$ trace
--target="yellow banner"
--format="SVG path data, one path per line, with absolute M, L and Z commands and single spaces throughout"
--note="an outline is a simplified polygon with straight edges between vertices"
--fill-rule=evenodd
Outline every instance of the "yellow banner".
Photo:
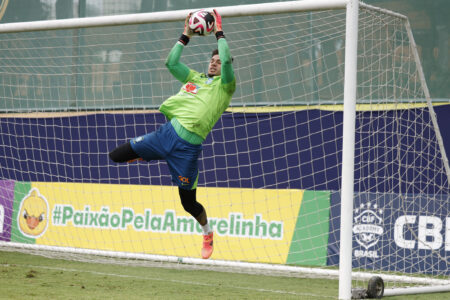
M 138 253 L 156 254 L 187 257 L 199 257 L 202 244 L 202 231 L 198 223 L 182 208 L 177 187 L 70 183 L 32 183 L 33 195 L 34 199 L 44 199 L 48 206 L 48 222 L 43 232 L 36 236 L 36 244 Z M 285 264 L 303 196 L 303 190 L 275 190 L 224 188 L 197 188 L 197 199 L 206 209 L 210 226 L 214 229 L 214 252 L 211 259 L 234 260 Z

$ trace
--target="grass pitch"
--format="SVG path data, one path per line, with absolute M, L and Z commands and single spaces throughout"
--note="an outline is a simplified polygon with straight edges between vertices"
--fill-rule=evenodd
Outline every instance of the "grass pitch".
M 113 264 L 82 262 L 49 258 L 16 252 L 0 251 L 0 299 L 141 299 L 297 299 L 337 299 L 338 291 L 338 280 L 310 279 L 294 277 L 285 277 L 265 275 L 254 275 L 183 268 L 144 267 Z M 385 298 L 390 299 L 450 299 L 450 293 L 417 296 L 413 295 Z

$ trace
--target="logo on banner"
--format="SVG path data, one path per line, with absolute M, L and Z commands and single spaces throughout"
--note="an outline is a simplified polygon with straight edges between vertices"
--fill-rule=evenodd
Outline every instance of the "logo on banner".
M 372 204 L 369 202 L 365 204 L 361 203 L 360 207 L 355 209 L 354 212 L 353 233 L 355 234 L 356 242 L 364 249 L 355 250 L 354 253 L 355 257 L 379 257 L 378 252 L 374 250 L 369 250 L 378 243 L 384 231 L 383 226 L 383 221 L 382 217 L 383 213 L 383 209 L 380 209 L 377 204 Z
M 3 233 L 4 222 L 5 216 L 5 212 L 4 208 L 0 203 L 0 233 Z
M 24 197 L 21 202 L 17 221 L 20 232 L 25 236 L 32 238 L 36 238 L 42 236 L 45 232 L 48 226 L 49 205 L 45 197 L 41 195 L 37 187 L 30 190 L 29 194 Z

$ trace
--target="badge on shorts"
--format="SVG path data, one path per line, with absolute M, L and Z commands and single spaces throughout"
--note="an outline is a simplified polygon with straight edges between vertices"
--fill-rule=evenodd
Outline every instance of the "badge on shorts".
M 138 137 L 134 139 L 134 143 L 136 143 L 140 142 L 144 140 L 144 138 L 145 137 L 141 136 L 139 137 Z

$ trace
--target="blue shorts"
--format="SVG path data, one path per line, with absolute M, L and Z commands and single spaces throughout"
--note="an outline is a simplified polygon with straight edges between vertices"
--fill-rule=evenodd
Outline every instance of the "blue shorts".
M 198 158 L 202 150 L 202 145 L 193 145 L 178 136 L 178 135 L 170 122 L 167 122 L 156 131 L 150 133 L 133 139 L 130 142 L 132 149 L 143 159 L 147 161 L 156 160 L 166 160 L 172 177 L 172 181 L 177 184 L 180 188 L 188 190 L 195 189 L 197 185 L 198 177 Z

